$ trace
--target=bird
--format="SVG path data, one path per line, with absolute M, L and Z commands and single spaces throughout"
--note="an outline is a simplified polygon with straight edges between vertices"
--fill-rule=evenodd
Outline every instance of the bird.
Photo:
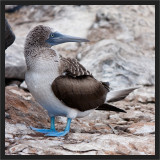
M 5 51 L 11 44 L 12 46 L 12 44 L 15 40 L 15 35 L 12 30 L 6 18 L 5 19 Z
M 55 51 L 52 47 L 59 44 L 69 42 L 90 42 L 86 38 L 75 37 L 63 34 L 47 26 L 42 25 L 38 25 L 31 30 L 28 34 L 25 41 L 24 50 L 24 54 L 27 66 L 27 70 L 25 74 L 25 81 L 29 90 L 35 99 L 42 107 L 48 111 L 48 114 L 51 120 L 51 125 L 49 129 L 45 129 L 30 127 L 33 131 L 46 134 L 44 136 L 52 136 L 59 137 L 64 136 L 69 133 L 71 123 L 72 119 L 85 117 L 95 110 L 99 110 L 121 112 L 127 112 L 123 110 L 108 103 L 120 100 L 124 98 L 131 92 L 138 87 L 129 87 L 131 88 L 115 91 L 110 91 L 109 82 L 98 81 L 83 65 L 79 63 L 77 59 L 71 58 L 65 58 Z M 60 116 L 67 117 L 67 123 L 64 131 L 58 132 L 55 127 L 55 116 Z

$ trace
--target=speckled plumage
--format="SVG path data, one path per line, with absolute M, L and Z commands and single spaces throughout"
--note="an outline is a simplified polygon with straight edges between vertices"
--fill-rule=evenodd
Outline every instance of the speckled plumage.
M 87 70 L 86 69 L 86 68 L 79 63 L 76 59 L 65 58 L 61 57 L 60 62 L 60 66 L 59 70 L 61 75 L 64 71 L 69 75 L 75 77 L 89 75 L 87 76 L 92 76 L 92 74 Z

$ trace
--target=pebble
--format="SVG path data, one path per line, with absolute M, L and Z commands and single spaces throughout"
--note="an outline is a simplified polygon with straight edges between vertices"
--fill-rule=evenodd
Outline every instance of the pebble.
M 11 118 L 9 114 L 10 113 L 5 112 L 5 118 L 11 119 L 9 118 Z
M 13 139 L 13 135 L 11 134 L 5 134 L 5 138 L 12 139 Z
M 22 152 L 19 152 L 18 155 L 30 155 L 30 154 Z
M 5 148 L 6 148 L 11 144 L 9 142 L 5 142 Z
M 116 123 L 118 124 L 116 125 L 123 125 L 127 124 L 127 121 L 121 121 Z
M 24 80 L 20 85 L 21 88 L 24 89 L 28 89 L 26 84 Z
M 23 153 L 32 154 L 36 154 L 37 150 L 38 149 L 34 148 L 28 147 L 29 148 L 25 148 L 23 151 Z
M 22 139 L 33 139 L 33 137 L 28 135 L 25 135 L 20 138 Z
M 21 151 L 25 148 L 29 147 L 28 146 L 24 144 L 19 144 L 17 145 L 16 145 L 10 148 L 9 151 L 9 152 L 13 154 Z
M 129 131 L 133 134 L 139 135 L 150 134 L 155 132 L 155 123 L 150 122 L 146 123 L 140 122 L 135 125 L 134 123 L 129 129 Z
M 15 139 L 9 139 L 8 138 L 9 142 L 14 143 L 15 141 Z
M 137 109 L 141 109 L 141 106 L 135 106 L 136 111 Z

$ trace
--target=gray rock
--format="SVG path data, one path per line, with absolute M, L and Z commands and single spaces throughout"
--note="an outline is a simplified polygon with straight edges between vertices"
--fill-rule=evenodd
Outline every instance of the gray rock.
M 45 110 L 37 103 L 29 92 L 25 92 L 24 90 L 17 87 L 11 86 L 7 86 L 5 89 L 5 109 L 6 111 L 10 116 L 9 122 L 11 121 L 13 123 L 17 125 L 13 126 L 12 125 L 6 121 L 6 125 L 5 129 L 10 133 L 14 132 L 16 134 L 21 133 L 21 128 L 25 129 L 27 131 L 25 132 L 31 131 L 30 128 L 27 128 L 26 125 L 28 126 L 39 127 L 50 127 L 49 118 L 46 110 Z
M 14 138 L 13 137 L 13 135 L 11 134 L 5 134 L 5 138 L 10 139 Z
M 16 145 L 12 147 L 9 149 L 10 153 L 12 153 L 13 154 L 21 151 L 27 147 L 28 146 L 23 144 L 19 144 L 17 145 Z
M 147 122 L 151 121 L 151 117 L 152 115 L 148 113 L 146 113 L 144 114 L 143 112 L 139 111 L 135 110 L 137 111 L 133 110 L 129 110 L 129 112 L 128 110 L 126 114 L 121 114 L 120 117 L 125 120 L 128 121 L 132 121 L 136 122 L 141 121 L 147 121 Z
M 10 137 L 11 138 L 12 137 L 11 134 L 16 134 L 14 135 L 19 134 L 28 134 L 33 133 L 31 134 L 35 133 L 28 127 L 26 125 L 22 124 L 18 123 L 20 124 L 17 123 L 16 125 L 8 123 L 7 121 L 5 124 L 5 132 L 9 134 L 5 135 L 8 136 L 5 138 L 9 138 Z
M 137 54 L 135 50 L 130 46 L 122 42 L 111 39 L 107 40 L 103 40 L 87 48 L 84 54 L 84 56 L 81 62 L 87 69 L 91 71 L 96 78 L 103 81 L 109 81 L 110 83 L 111 88 L 117 89 L 134 86 L 139 85 L 154 85 L 155 81 L 155 63 L 154 58 L 148 57 L 144 55 L 140 54 Z
M 38 152 L 36 148 L 30 147 L 26 148 L 21 152 L 25 155 L 28 154 L 28 155 L 31 154 L 36 154 Z
M 155 103 L 155 88 L 154 86 L 151 86 L 147 87 L 141 87 L 137 90 L 136 90 L 128 96 L 127 96 L 126 100 L 127 100 L 131 101 L 135 99 L 136 100 L 139 102 L 144 103 Z
M 155 124 L 152 122 L 145 123 L 143 122 L 138 122 L 140 123 L 132 124 L 128 129 L 132 134 L 141 135 L 151 134 L 155 133 Z
M 10 144 L 6 144 L 6 154 L 13 155 L 33 155 L 31 154 L 40 155 L 67 155 L 71 154 L 78 155 L 107 155 L 120 154 L 127 155 L 138 154 L 151 155 L 155 154 L 154 144 L 155 146 L 154 127 L 155 123 L 151 122 L 151 118 L 146 116 L 152 115 L 154 120 L 154 115 L 147 113 L 145 115 L 140 111 L 135 111 L 133 110 L 124 114 L 123 113 L 119 114 L 111 112 L 99 111 L 95 111 L 88 116 L 80 119 L 75 119 L 72 121 L 70 133 L 67 136 L 58 138 L 59 137 L 46 137 L 42 134 L 34 132 L 28 127 L 31 123 L 35 123 L 33 126 L 39 126 L 39 128 L 50 128 L 46 120 L 42 120 L 47 116 L 45 111 L 37 107 L 39 106 L 33 106 L 28 102 L 34 99 L 22 101 L 23 97 L 29 93 L 15 87 L 6 87 L 6 96 L 10 95 L 13 102 L 9 101 L 9 96 L 6 100 L 7 106 L 6 110 L 10 109 L 11 120 L 6 119 L 5 130 L 6 135 L 5 140 Z M 56 128 L 62 130 L 64 129 L 66 122 L 66 118 L 62 117 L 58 117 L 56 120 Z M 18 114 L 11 111 L 11 106 L 14 106 L 17 110 Z M 107 127 L 109 123 L 117 133 L 118 134 L 114 134 L 110 127 Z M 151 106 L 145 107 L 148 105 L 142 104 L 144 109 L 148 110 Z M 30 118 L 31 111 L 33 111 L 38 108 L 34 113 Z M 127 123 L 121 119 L 125 119 L 127 121 L 132 122 L 131 124 Z M 128 106 L 131 102 L 125 102 Z M 32 121 L 28 122 L 29 117 Z M 130 134 L 126 133 L 129 129 Z M 121 103 L 121 107 L 125 104 Z M 39 120 L 35 119 L 39 116 Z M 38 125 L 40 121 L 42 125 Z M 144 136 L 138 137 L 143 134 Z M 151 107 L 154 107 L 153 103 Z M 77 128 L 79 130 L 77 133 Z M 43 115 L 42 117 L 39 115 Z M 135 122 L 139 122 L 139 124 Z
M 5 148 L 6 148 L 11 144 L 9 142 L 5 142 Z
M 20 85 L 20 88 L 24 89 L 28 89 L 26 84 L 24 80 Z
M 102 28 L 106 28 L 110 29 L 108 28 L 117 29 L 121 29 L 121 24 L 119 20 L 120 16 L 117 14 L 113 14 L 109 12 L 109 11 L 104 8 L 103 9 L 99 9 L 96 14 L 96 19 L 95 24 L 92 26 L 94 27 L 96 26 L 96 28 L 98 27 Z M 96 24 L 98 25 L 94 25 Z
M 24 79 L 25 74 L 26 70 L 26 67 L 25 60 L 23 52 L 24 38 L 21 38 L 17 37 L 14 44 L 6 50 L 5 59 L 5 78 L 11 78 L 20 79 Z
M 9 118 L 7 119 L 11 118 L 9 114 L 10 113 L 5 112 L 5 118 Z

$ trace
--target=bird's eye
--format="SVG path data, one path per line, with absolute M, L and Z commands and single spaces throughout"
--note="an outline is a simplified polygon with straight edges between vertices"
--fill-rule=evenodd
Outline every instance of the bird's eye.
M 51 37 L 54 37 L 54 34 L 52 32 Z

